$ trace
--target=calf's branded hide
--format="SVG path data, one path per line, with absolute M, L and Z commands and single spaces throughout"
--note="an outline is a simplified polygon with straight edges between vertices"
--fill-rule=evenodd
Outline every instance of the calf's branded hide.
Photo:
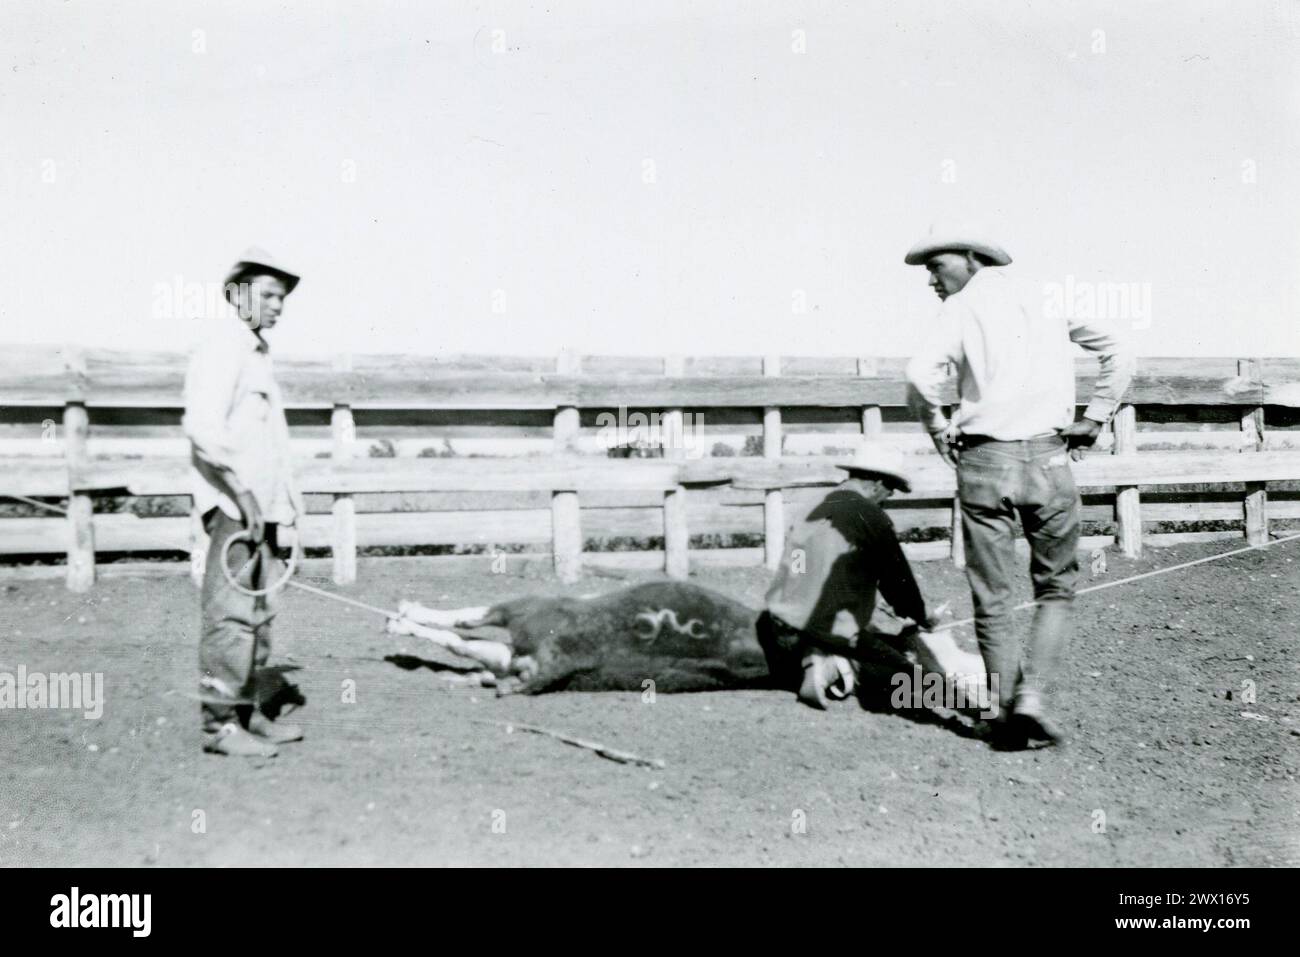
M 531 693 L 565 689 L 687 691 L 733 687 L 774 687 L 757 634 L 760 613 L 718 592 L 683 582 L 654 582 L 619 589 L 588 598 L 529 596 L 492 605 L 481 619 L 450 629 L 463 638 L 503 642 L 510 647 L 514 661 L 532 659 L 515 690 Z M 872 622 L 872 632 L 898 636 L 903 623 L 883 607 Z

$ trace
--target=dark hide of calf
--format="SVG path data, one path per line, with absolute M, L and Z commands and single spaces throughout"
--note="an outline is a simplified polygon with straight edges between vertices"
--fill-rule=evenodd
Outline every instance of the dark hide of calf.
M 756 634 L 760 613 L 715 591 L 681 582 L 656 582 L 620 589 L 592 598 L 530 596 L 493 605 L 479 622 L 451 629 L 464 638 L 498 641 L 510 645 L 515 662 L 530 658 L 535 665 L 524 669 L 521 679 L 502 679 L 502 692 L 540 693 L 557 690 L 692 691 L 752 687 L 775 687 Z M 900 628 L 887 612 L 872 629 L 897 634 Z

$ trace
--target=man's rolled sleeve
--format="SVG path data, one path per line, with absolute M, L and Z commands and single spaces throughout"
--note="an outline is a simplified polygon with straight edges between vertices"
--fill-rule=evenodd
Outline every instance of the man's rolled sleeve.
M 1098 355 L 1100 368 L 1093 395 L 1085 411 L 1085 418 L 1105 424 L 1113 416 L 1135 373 L 1136 357 L 1129 337 L 1116 324 L 1095 320 L 1071 319 L 1069 332 L 1071 340 L 1085 349 Z

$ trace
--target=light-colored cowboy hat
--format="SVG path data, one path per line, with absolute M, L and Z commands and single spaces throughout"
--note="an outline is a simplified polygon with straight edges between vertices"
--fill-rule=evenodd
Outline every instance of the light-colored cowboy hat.
M 1005 266 L 1012 262 L 1010 255 L 998 244 L 988 239 L 986 231 L 972 224 L 935 223 L 925 237 L 914 245 L 904 258 L 908 265 L 924 265 L 936 252 L 971 251 L 989 257 L 996 265 Z
M 909 493 L 911 489 L 910 468 L 906 457 L 891 447 L 873 442 L 866 442 L 861 445 L 853 458 L 846 462 L 838 464 L 839 468 L 849 471 L 850 475 L 857 473 L 866 473 L 890 479 L 905 493 Z
M 223 285 L 227 287 L 233 283 L 237 284 L 244 278 L 251 275 L 270 274 L 279 277 L 285 284 L 286 294 L 292 293 L 299 281 L 300 276 L 287 268 L 268 252 L 260 247 L 249 246 L 229 271 Z

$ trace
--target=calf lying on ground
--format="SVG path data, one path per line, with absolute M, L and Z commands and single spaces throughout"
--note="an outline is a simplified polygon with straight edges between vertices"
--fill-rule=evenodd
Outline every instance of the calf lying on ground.
M 401 617 L 387 622 L 390 634 L 420 636 L 451 652 L 482 665 L 495 676 L 499 694 L 538 693 L 554 690 L 644 690 L 649 679 L 658 691 L 684 691 L 731 687 L 774 687 L 756 631 L 759 613 L 717 592 L 687 583 L 657 581 L 584 598 L 529 596 L 486 607 L 439 610 L 404 601 L 399 608 Z M 959 651 L 949 637 L 926 636 L 918 642 L 910 623 L 881 610 L 870 629 L 879 635 L 908 639 L 926 670 L 967 674 L 982 670 L 978 656 Z
M 401 618 L 388 622 L 389 633 L 421 636 L 454 653 L 480 663 L 497 676 L 498 693 L 537 693 L 564 688 L 588 690 L 640 690 L 648 678 L 661 690 L 686 690 L 762 683 L 766 676 L 765 658 L 753 631 L 756 613 L 721 594 L 689 584 L 664 582 L 640 585 L 589 598 L 528 596 L 485 607 L 441 611 L 404 601 L 400 606 Z

